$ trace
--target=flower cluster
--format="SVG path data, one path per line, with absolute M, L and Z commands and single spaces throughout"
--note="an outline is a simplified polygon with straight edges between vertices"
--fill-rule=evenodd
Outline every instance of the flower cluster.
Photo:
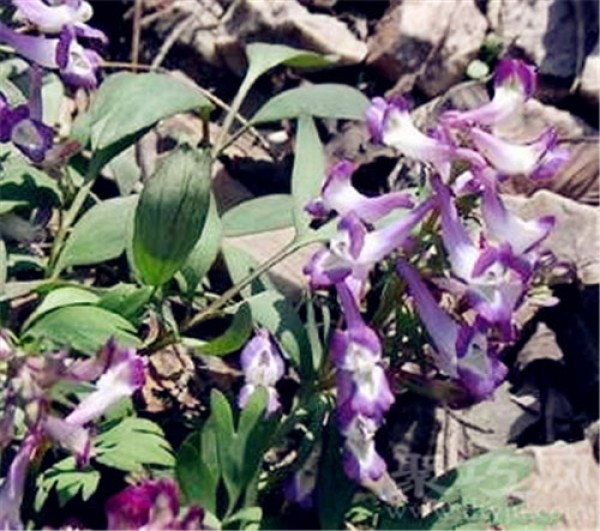
M 86 24 L 93 14 L 90 4 L 84 0 L 62 0 L 48 3 L 43 0 L 12 0 L 18 15 L 37 30 L 37 35 L 24 34 L 0 23 L 0 41 L 10 46 L 22 57 L 42 67 L 58 71 L 65 82 L 76 87 L 94 88 L 97 84 L 96 71 L 102 61 L 100 55 L 92 49 L 83 46 L 77 39 L 84 39 L 92 46 L 101 46 L 107 44 L 107 38 L 102 32 L 93 28 Z
M 397 272 L 404 281 L 435 351 L 432 357 L 437 373 L 452 381 L 460 392 L 450 405 L 463 406 L 490 397 L 508 371 L 499 358 L 500 346 L 515 340 L 514 315 L 531 286 L 539 260 L 539 245 L 549 233 L 555 221 L 550 216 L 526 221 L 507 210 L 498 192 L 498 183 L 510 175 L 522 175 L 536 180 L 552 178 L 567 160 L 567 152 L 558 147 L 556 133 L 549 128 L 530 144 L 516 145 L 501 137 L 498 130 L 516 114 L 535 91 L 536 75 L 534 68 L 518 60 L 502 59 L 496 68 L 493 100 L 476 110 L 444 112 L 434 130 L 424 134 L 414 124 L 404 98 L 374 98 L 365 115 L 372 140 L 396 149 L 397 153 L 425 164 L 429 169 L 429 195 L 418 202 L 399 191 L 376 197 L 365 197 L 352 186 L 353 165 L 346 160 L 335 165 L 324 183 L 320 197 L 307 204 L 307 211 L 316 217 L 324 217 L 333 211 L 340 216 L 337 232 L 326 247 L 315 254 L 304 269 L 313 288 L 336 286 L 348 328 L 334 333 L 331 344 L 332 360 L 338 370 L 337 391 L 340 427 L 346 439 L 346 474 L 361 482 L 379 477 L 386 466 L 374 450 L 373 437 L 393 399 L 381 364 L 381 344 L 375 332 L 365 324 L 358 309 L 367 289 L 370 275 L 377 263 L 399 251 L 406 257 L 397 259 Z M 432 250 L 408 237 L 428 215 L 433 228 L 438 217 L 450 278 L 441 284 L 465 310 L 454 316 L 442 308 L 414 265 L 431 255 Z M 461 217 L 456 201 L 467 195 L 480 198 L 481 230 L 473 232 Z M 410 209 L 404 215 L 386 216 L 397 209 Z
M 12 376 L 5 390 L 5 411 L 0 426 L 0 443 L 5 447 L 12 439 L 13 418 L 17 408 L 24 410 L 27 433 L 10 467 L 8 474 L 0 488 L 0 527 L 7 529 L 19 529 L 23 527 L 19 515 L 26 475 L 31 458 L 44 443 L 51 442 L 73 453 L 79 466 L 85 465 L 93 454 L 93 423 L 108 411 L 122 399 L 130 396 L 143 385 L 145 380 L 143 359 L 136 354 L 135 350 L 121 348 L 113 341 L 109 341 L 99 352 L 96 357 L 84 360 L 73 360 L 68 357 L 66 352 L 42 356 L 19 356 L 17 352 L 9 351 L 4 357 L 11 367 Z M 53 412 L 52 393 L 57 384 L 66 382 L 89 383 L 96 381 L 91 391 L 70 413 L 63 417 Z
M 180 510 L 179 492 L 174 481 L 169 479 L 160 479 L 158 480 L 145 480 L 139 484 L 128 487 L 110 498 L 106 503 L 107 529 L 116 530 L 141 529 L 164 530 L 173 530 L 202 529 L 203 510 L 196 506 L 190 507 L 182 517 L 179 516 Z
M 85 23 L 92 15 L 91 6 L 83 0 L 65 0 L 47 3 L 43 0 L 12 0 L 17 10 L 17 16 L 25 21 L 37 31 L 37 36 L 16 31 L 0 22 L 0 42 L 9 45 L 21 56 L 31 62 L 28 103 L 12 106 L 4 94 L 0 93 L 0 143 L 10 142 L 34 163 L 43 163 L 52 147 L 54 134 L 52 128 L 42 122 L 42 100 L 41 93 L 43 68 L 57 70 L 66 83 L 75 87 L 95 88 L 97 84 L 96 71 L 101 61 L 100 55 L 94 50 L 85 48 L 77 41 L 78 36 L 85 39 L 92 45 L 101 46 L 107 43 L 106 36 L 101 32 L 92 28 Z M 47 38 L 44 34 L 59 36 Z
M 245 408 L 250 398 L 257 388 L 264 388 L 268 395 L 266 414 L 270 416 L 280 409 L 279 396 L 275 386 L 277 382 L 284 375 L 284 363 L 278 348 L 271 338 L 268 331 L 261 328 L 250 341 L 245 345 L 240 358 L 242 370 L 245 378 L 245 383 L 240 392 L 238 399 L 238 403 L 241 408 Z

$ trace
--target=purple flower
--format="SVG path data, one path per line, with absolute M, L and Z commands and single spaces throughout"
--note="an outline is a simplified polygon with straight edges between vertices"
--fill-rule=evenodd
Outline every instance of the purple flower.
M 360 415 L 357 415 L 350 418 L 349 422 L 341 425 L 341 432 L 345 438 L 343 454 L 343 467 L 346 474 L 349 478 L 360 483 L 376 481 L 388 470 L 385 462 L 377 452 L 375 446 L 375 436 L 378 426 L 376 422 L 371 418 Z
M 23 498 L 26 478 L 29 465 L 40 441 L 38 433 L 31 433 L 26 437 L 14 458 L 8 470 L 8 472 L 0 489 L 0 529 L 15 530 L 24 528 L 20 515 L 20 509 Z
M 330 241 L 329 248 L 318 251 L 304 269 L 304 273 L 310 276 L 310 282 L 312 287 L 323 287 L 332 285 L 342 281 L 351 276 L 357 285 L 362 285 L 366 280 L 370 271 L 377 263 L 403 244 L 415 226 L 429 211 L 433 207 L 435 202 L 433 198 L 429 198 L 403 217 L 383 228 L 369 232 L 356 214 L 350 213 L 339 222 L 337 234 Z
M 281 408 L 275 386 L 279 379 L 283 376 L 285 368 L 281 353 L 272 340 L 269 333 L 266 329 L 259 329 L 255 335 L 245 346 L 241 354 L 241 367 L 245 377 L 245 383 L 240 392 L 238 403 L 241 408 L 245 408 L 253 392 L 260 387 L 265 389 L 268 394 L 268 401 L 265 415 L 271 415 Z
M 84 466 L 88 464 L 91 452 L 92 442 L 89 430 L 82 426 L 54 416 L 48 415 L 42 422 L 42 429 L 48 436 L 60 445 L 74 454 L 78 466 Z
M 479 248 L 475 246 L 458 216 L 457 210 L 451 198 L 449 190 L 437 179 L 433 179 L 433 185 L 440 203 L 443 242 L 448 254 L 453 273 L 466 284 L 468 295 L 472 306 L 487 322 L 498 325 L 507 339 L 512 335 L 512 319 L 513 313 L 524 292 L 530 271 L 526 268 L 520 267 L 520 262 L 506 245 L 496 248 L 486 244 Z
M 315 489 L 318 473 L 318 465 L 321 454 L 321 445 L 317 442 L 310 454 L 299 470 L 293 473 L 284 483 L 283 490 L 285 497 L 289 502 L 294 503 L 305 509 L 310 509 L 313 505 L 313 493 Z
M 40 32 L 52 34 L 59 34 L 64 26 L 81 24 L 87 22 L 92 16 L 93 12 L 89 3 L 81 0 L 66 0 L 62 2 L 56 2 L 50 5 L 42 0 L 12 0 L 13 4 L 18 8 L 19 12 L 27 21 L 36 26 Z
M 107 517 L 107 529 L 119 530 L 142 529 L 162 530 L 173 529 L 202 529 L 203 511 L 198 507 L 190 508 L 185 518 L 179 518 L 180 507 L 178 490 L 175 482 L 169 479 L 161 479 L 159 480 L 145 480 L 140 484 L 128 487 L 112 497 L 107 501 L 105 506 Z
M 325 217 L 332 211 L 336 211 L 341 217 L 353 212 L 365 222 L 375 222 L 396 208 L 413 208 L 413 203 L 409 195 L 403 192 L 394 192 L 375 197 L 368 197 L 362 194 L 352 185 L 351 176 L 356 167 L 348 160 L 342 160 L 332 167 L 322 188 L 320 197 L 312 201 L 306 206 L 306 210 L 315 217 Z
M 495 184 L 486 178 L 481 180 L 484 186 L 481 208 L 484 222 L 489 236 L 496 241 L 509 244 L 512 251 L 515 255 L 523 255 L 530 251 L 548 236 L 555 223 L 555 218 L 551 216 L 545 216 L 527 221 L 508 211 L 502 201 L 497 191 Z
M 127 348 L 125 349 L 116 349 L 111 358 L 109 366 L 96 383 L 96 390 L 83 399 L 80 403 L 65 419 L 69 423 L 77 425 L 83 425 L 101 416 L 122 399 L 130 396 L 143 386 L 145 380 L 144 371 L 144 360 L 136 354 L 135 349 Z
M 83 48 L 77 41 L 75 28 L 68 26 L 64 26 L 58 38 L 49 38 L 26 35 L 16 32 L 7 26 L 0 23 L 0 42 L 4 42 L 14 48 L 16 52 L 25 58 L 45 68 L 57 69 L 64 81 L 76 87 L 95 88 L 97 84 L 96 71 L 103 59 L 94 51 Z
M 547 129 L 532 143 L 524 145 L 512 144 L 478 128 L 472 128 L 469 132 L 469 136 L 475 146 L 501 175 L 523 175 L 535 180 L 547 179 L 553 177 L 567 161 L 569 156 L 567 151 L 557 147 L 557 141 L 556 132 L 551 129 Z
M 373 99 L 366 113 L 367 126 L 374 141 L 394 148 L 404 155 L 413 159 L 432 164 L 446 180 L 450 170 L 450 163 L 457 155 L 455 147 L 442 140 L 426 135 L 416 128 L 411 118 L 406 100 L 400 97 L 395 97 L 388 100 L 378 97 Z
M 433 342 L 436 350 L 434 361 L 437 367 L 464 388 L 472 401 L 477 401 L 488 397 L 506 374 L 506 369 L 495 357 L 488 344 L 484 322 L 477 321 L 474 326 L 460 325 L 441 309 L 416 271 L 403 260 L 397 262 L 397 270 L 407 283 L 411 295 L 422 322 Z
M 494 88 L 494 97 L 490 102 L 476 109 L 465 111 L 448 111 L 442 115 L 442 121 L 448 125 L 455 126 L 463 126 L 476 123 L 482 125 L 490 126 L 501 122 L 512 116 L 524 103 L 528 99 L 535 93 L 537 77 L 535 68 L 520 60 L 510 59 L 502 59 L 498 64 L 495 71 Z

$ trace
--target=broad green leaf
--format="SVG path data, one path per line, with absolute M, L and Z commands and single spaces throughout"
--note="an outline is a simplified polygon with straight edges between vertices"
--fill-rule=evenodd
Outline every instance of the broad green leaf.
M 305 211 L 305 207 L 308 202 L 318 196 L 325 176 L 325 155 L 313 117 L 306 115 L 301 115 L 298 120 L 294 153 L 294 164 L 292 174 L 293 218 L 296 232 L 300 234 L 310 231 L 309 226 L 311 219 L 310 215 Z
M 159 167 L 145 186 L 140 197 L 135 214 L 133 244 L 133 254 L 137 269 L 145 283 L 156 286 L 162 285 L 172 277 L 183 265 L 199 239 L 203 229 L 209 208 L 210 196 L 210 155 L 208 151 L 199 152 L 186 146 L 182 146 L 172 153 Z
M 318 84 L 288 90 L 276 96 L 263 105 L 250 121 L 255 124 L 294 118 L 304 115 L 322 118 L 333 118 L 355 120 L 363 120 L 365 112 L 369 104 L 369 100 L 357 89 L 342 84 Z
M 252 333 L 253 328 L 252 321 L 252 315 L 248 304 L 242 304 L 235 315 L 230 325 L 223 334 L 199 347 L 199 351 L 203 354 L 222 356 L 236 351 L 240 349 L 248 339 Z
M 218 482 L 219 477 L 215 477 L 212 472 L 203 459 L 203 453 L 201 432 L 197 432 L 190 435 L 183 443 L 177 453 L 175 471 L 178 483 L 181 488 L 187 504 L 197 504 L 214 514 L 216 511 L 216 502 Z
M 140 287 L 130 284 L 119 283 L 102 294 L 97 304 L 100 307 L 120 315 L 129 320 L 135 320 L 142 313 L 152 294 L 152 288 L 148 286 Z
M 57 308 L 74 305 L 90 304 L 94 304 L 100 300 L 98 296 L 90 291 L 74 287 L 63 287 L 52 291 L 46 296 L 42 302 L 31 314 L 24 324 L 22 329 L 27 329 L 37 318 Z
M 245 530 L 256 530 L 261 529 L 261 522 L 263 514 L 262 508 L 258 506 L 246 507 L 229 516 L 224 523 L 228 526 L 238 521 L 240 523 L 234 527 Z
M 34 503 L 34 508 L 36 512 L 40 511 L 45 503 L 50 492 L 55 488 L 58 498 L 59 504 L 62 508 L 68 502 L 80 493 L 83 501 L 87 501 L 95 492 L 98 486 L 100 479 L 100 472 L 90 467 L 82 469 L 78 468 L 73 457 L 68 457 L 55 464 L 50 468 L 46 470 L 36 478 L 36 493 Z
M 136 133 L 152 126 L 160 120 L 171 115 L 194 110 L 206 113 L 212 109 L 212 105 L 197 87 L 169 75 L 156 73 L 136 74 L 122 72 L 109 76 L 102 84 L 96 95 L 88 112 L 78 119 L 74 125 L 72 137 L 85 146 L 90 141 L 93 151 L 103 150 Z M 122 146 L 123 150 L 129 146 Z
M 142 173 L 136 159 L 136 151 L 135 146 L 131 146 L 117 155 L 108 162 L 105 169 L 114 179 L 118 186 L 121 197 L 128 195 L 134 190 L 136 184 L 140 181 Z
M 26 338 L 40 339 L 44 338 L 52 341 L 57 344 L 80 351 L 87 354 L 93 354 L 109 340 L 112 336 L 120 343 L 127 346 L 139 346 L 139 340 L 136 336 L 136 331 L 129 321 L 116 314 L 95 306 L 85 305 L 74 305 L 56 309 L 40 317 L 25 333 Z
M 127 236 L 126 226 L 133 213 L 138 199 L 137 195 L 110 199 L 97 204 L 87 211 L 75 225 L 58 259 L 56 268 L 57 272 L 67 267 L 79 265 L 87 265 L 99 263 L 116 258 L 125 251 Z
M 17 156 L 9 155 L 6 159 L 0 160 L 0 214 L 6 214 L 18 207 L 25 206 L 33 207 L 37 206 L 44 207 L 60 205 L 62 194 L 56 182 L 43 172 L 33 167 Z
M 246 76 L 246 84 L 250 85 L 259 77 L 264 73 L 278 65 L 284 64 L 288 66 L 302 68 L 309 68 L 322 67 L 330 65 L 332 61 L 323 56 L 313 52 L 294 48 L 279 44 L 261 43 L 253 43 L 246 46 L 246 53 L 248 60 L 248 70 Z
M 171 447 L 165 438 L 163 430 L 155 423 L 149 420 L 133 417 L 129 417 L 124 419 L 107 431 L 97 436 L 96 441 L 97 454 L 96 458 L 98 462 L 110 467 L 129 472 L 141 472 L 144 468 L 153 467 L 172 468 L 175 463 Z
M 222 226 L 214 197 L 211 195 L 209 210 L 205 224 L 199 239 L 187 258 L 181 269 L 181 271 L 186 283 L 186 293 L 193 294 L 201 280 L 206 276 L 218 255 L 222 238 Z
M 507 449 L 501 449 L 470 459 L 442 476 L 429 482 L 430 495 L 444 502 L 451 502 L 458 499 L 462 499 L 467 503 L 475 503 L 487 500 L 502 499 L 533 471 L 533 462 L 531 458 Z
M 6 246 L 3 239 L 0 238 L 0 294 L 5 294 L 7 276 L 8 260 L 8 256 Z
M 308 338 L 306 331 L 297 311 L 282 294 L 272 291 L 266 291 L 246 299 L 251 308 L 253 318 L 262 326 L 268 329 L 277 339 L 287 357 L 300 371 L 304 376 L 312 373 L 312 355 Z
M 231 237 L 257 233 L 289 227 L 293 224 L 293 200 L 291 195 L 285 194 L 272 194 L 245 201 L 225 213 L 222 218 L 223 227 L 225 236 Z

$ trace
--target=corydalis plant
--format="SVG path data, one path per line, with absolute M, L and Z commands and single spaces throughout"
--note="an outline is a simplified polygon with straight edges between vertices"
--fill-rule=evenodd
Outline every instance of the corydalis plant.
M 449 314 L 429 290 L 418 269 L 408 264 L 407 259 L 418 266 L 432 251 L 424 241 L 411 241 L 410 255 L 397 261 L 397 270 L 433 345 L 432 363 L 438 377 L 449 379 L 460 392 L 449 398 L 451 406 L 461 407 L 489 398 L 508 372 L 500 358 L 502 347 L 515 338 L 514 317 L 532 285 L 538 265 L 539 247 L 555 222 L 550 216 L 526 221 L 507 210 L 498 192 L 498 182 L 507 175 L 524 175 L 532 179 L 551 178 L 566 161 L 566 152 L 558 146 L 555 131 L 547 130 L 535 142 L 519 146 L 497 136 L 492 129 L 517 114 L 536 88 L 535 69 L 520 61 L 509 59 L 500 61 L 495 76 L 495 93 L 491 102 L 475 110 L 446 112 L 431 133 L 423 133 L 414 125 L 404 98 L 374 98 L 365 117 L 373 141 L 394 148 L 400 154 L 425 164 L 430 170 L 430 195 L 400 219 L 383 227 L 371 225 L 396 208 L 408 208 L 397 191 L 377 198 L 366 198 L 351 186 L 352 163 L 342 162 L 333 167 L 318 197 L 306 209 L 317 218 L 335 211 L 341 216 L 337 233 L 326 248 L 316 253 L 305 269 L 313 288 L 337 286 L 348 330 L 332 334 L 331 358 L 337 369 L 337 397 L 341 431 L 345 439 L 344 467 L 349 477 L 363 484 L 384 474 L 385 464 L 374 448 L 374 435 L 394 399 L 382 369 L 381 345 L 374 330 L 367 327 L 357 311 L 378 263 L 404 251 L 409 237 L 429 215 L 429 232 L 439 226 L 448 266 L 436 274 L 451 277 L 451 282 L 442 283 L 452 298 L 466 306 L 468 317 Z M 479 197 L 480 209 L 470 213 L 483 219 L 483 228 L 473 232 L 461 218 L 456 196 Z M 453 167 L 459 160 L 463 173 L 454 181 Z

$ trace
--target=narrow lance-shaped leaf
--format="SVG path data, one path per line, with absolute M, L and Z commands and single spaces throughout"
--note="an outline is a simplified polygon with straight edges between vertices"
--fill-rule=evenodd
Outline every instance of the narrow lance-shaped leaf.
M 146 185 L 141 195 L 135 214 L 133 244 L 133 254 L 136 267 L 144 282 L 150 285 L 159 286 L 169 280 L 182 266 L 201 235 L 207 215 L 210 199 L 210 156 L 208 151 L 199 152 L 183 145 L 175 151 L 162 163 Z
M 297 234 L 303 234 L 309 229 L 310 217 L 304 208 L 307 203 L 319 195 L 320 187 L 325 175 L 325 157 L 322 145 L 313 118 L 307 115 L 301 115 L 298 120 L 295 146 L 294 165 L 292 175 L 292 193 L 294 201 L 293 215 Z
M 307 115 L 322 118 L 332 118 L 356 120 L 362 120 L 370 101 L 358 89 L 340 84 L 319 84 L 291 89 L 276 96 L 263 105 L 250 121 L 254 124 L 296 118 L 302 115 Z
M 222 220 L 225 235 L 229 237 L 259 233 L 288 227 L 293 224 L 292 211 L 293 213 L 292 198 L 289 194 L 271 194 L 246 201 L 227 211 L 223 216 Z

